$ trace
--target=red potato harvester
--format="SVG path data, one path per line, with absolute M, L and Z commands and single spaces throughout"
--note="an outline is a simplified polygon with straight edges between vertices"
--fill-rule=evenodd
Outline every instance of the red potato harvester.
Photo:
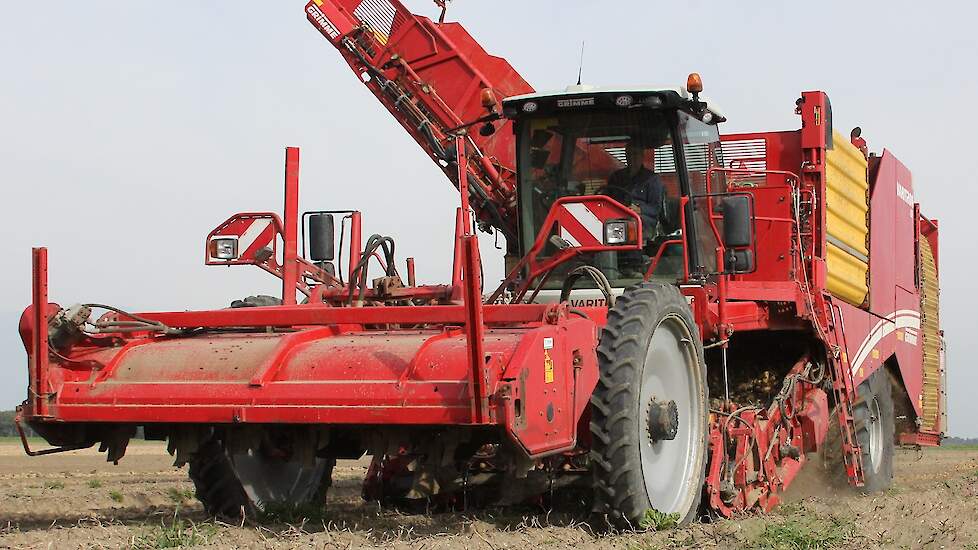
M 18 417 L 55 447 L 31 455 L 99 445 L 116 462 L 140 426 L 148 439 L 165 440 L 178 465 L 186 464 L 207 511 L 224 516 L 260 513 L 272 504 L 322 505 L 335 460 L 372 455 L 363 497 L 385 503 L 512 503 L 575 487 L 593 491 L 593 511 L 614 526 L 637 526 L 651 509 L 686 522 L 706 508 L 722 516 L 774 507 L 811 453 L 824 447 L 830 423 L 838 422 L 844 467 L 851 485 L 877 492 L 892 483 L 894 444 L 939 445 L 945 427 L 943 344 L 938 315 L 938 227 L 914 202 L 912 174 L 888 150 L 872 156 L 833 129 L 831 104 L 823 91 L 804 92 L 796 102 L 801 129 L 721 136 L 718 125 L 726 119 L 702 96 L 703 83 L 694 72 L 684 87 L 595 88 L 578 85 L 557 93 L 536 93 L 505 60 L 487 54 L 460 24 L 413 15 L 396 0 L 312 0 L 305 13 L 373 94 L 440 167 L 459 192 L 452 280 L 443 286 L 416 283 L 412 258 L 401 272 L 391 236 L 364 237 L 360 211 L 298 211 L 299 150 L 286 150 L 284 217 L 272 212 L 237 213 L 207 235 L 207 265 L 254 265 L 283 280 L 281 297 L 253 296 L 216 310 L 132 313 L 95 303 L 63 307 L 48 300 L 46 249 L 34 249 L 33 301 L 19 325 L 29 357 L 30 389 Z M 476 229 L 504 238 L 507 277 L 496 289 L 484 288 Z

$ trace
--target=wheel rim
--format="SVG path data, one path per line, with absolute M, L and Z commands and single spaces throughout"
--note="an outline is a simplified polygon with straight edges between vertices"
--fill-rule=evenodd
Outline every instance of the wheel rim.
M 685 514 L 691 507 L 702 487 L 700 472 L 705 452 L 702 437 L 705 429 L 703 415 L 704 384 L 694 342 L 686 324 L 680 317 L 673 315 L 664 318 L 654 330 L 645 361 L 640 396 L 641 415 L 638 424 L 643 476 L 647 493 L 651 506 L 660 512 Z M 652 439 L 645 419 L 654 399 L 660 402 L 675 401 L 679 420 L 675 439 L 658 441 Z
M 867 424 L 869 435 L 869 456 L 873 471 L 878 470 L 882 460 L 883 444 L 884 438 L 882 421 L 881 408 L 877 398 L 874 396 L 869 403 L 869 417 L 867 420 Z
M 327 468 L 327 460 L 317 457 L 314 467 L 304 466 L 298 463 L 270 459 L 262 457 L 260 451 L 250 450 L 248 452 L 232 455 L 231 460 L 236 474 L 249 498 L 258 510 L 265 511 L 268 505 L 278 503 L 293 506 L 310 503 L 317 495 Z

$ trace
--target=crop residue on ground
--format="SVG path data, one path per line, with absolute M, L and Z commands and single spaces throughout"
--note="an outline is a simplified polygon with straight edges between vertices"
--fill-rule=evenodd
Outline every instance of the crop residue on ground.
M 883 494 L 866 496 L 849 491 L 826 491 L 813 463 L 802 473 L 817 479 L 799 480 L 798 488 L 822 487 L 805 493 L 789 491 L 788 502 L 769 515 L 696 524 L 687 528 L 622 534 L 597 533 L 584 521 L 587 515 L 570 509 L 547 510 L 526 507 L 428 515 L 399 513 L 360 501 L 360 484 L 367 462 L 346 460 L 337 466 L 326 514 L 315 518 L 279 517 L 261 523 L 227 524 L 206 516 L 195 499 L 185 470 L 173 468 L 161 445 L 135 442 L 117 467 L 104 462 L 104 458 L 91 450 L 33 458 L 24 456 L 18 442 L 5 440 L 0 441 L 0 548 L 132 547 L 137 548 L 199 547 L 222 548 L 279 548 L 308 547 L 436 549 L 460 548 L 554 549 L 613 548 L 636 550 L 664 548 L 754 548 L 758 549 L 847 548 L 978 548 L 978 454 L 978 449 L 944 449 L 898 452 L 895 487 Z

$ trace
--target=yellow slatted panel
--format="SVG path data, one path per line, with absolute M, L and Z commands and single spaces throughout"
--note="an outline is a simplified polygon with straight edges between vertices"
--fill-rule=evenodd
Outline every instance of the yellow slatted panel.
M 837 297 L 858 307 L 867 301 L 869 276 L 868 253 L 868 199 L 867 162 L 862 153 L 837 131 L 833 133 L 833 149 L 826 152 L 826 233 L 829 244 L 827 252 L 828 290 Z
M 854 256 L 844 251 L 840 248 L 830 243 L 827 248 L 827 259 L 828 289 L 835 296 L 853 305 L 859 306 L 864 302 L 868 294 L 867 279 L 867 264 Z
M 921 430 L 934 431 L 938 428 L 938 419 L 940 411 L 941 391 L 939 316 L 939 286 L 935 261 L 929 241 L 922 238 L 920 242 L 921 335 L 921 342 L 923 354 L 923 378 Z

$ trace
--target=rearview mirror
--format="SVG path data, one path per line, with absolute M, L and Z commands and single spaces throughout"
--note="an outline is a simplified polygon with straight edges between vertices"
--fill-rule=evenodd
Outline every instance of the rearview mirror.
M 724 246 L 728 248 L 739 248 L 753 245 L 752 217 L 749 197 L 742 195 L 725 197 L 722 201 Z
M 333 261 L 335 256 L 334 245 L 335 234 L 334 233 L 334 220 L 332 214 L 320 213 L 309 215 L 309 249 L 310 259 L 315 262 L 322 262 Z
M 754 241 L 754 224 L 751 198 L 747 195 L 735 195 L 724 197 L 721 202 L 723 225 L 723 244 L 726 251 L 724 255 L 724 271 L 732 274 L 752 272 L 755 268 Z

